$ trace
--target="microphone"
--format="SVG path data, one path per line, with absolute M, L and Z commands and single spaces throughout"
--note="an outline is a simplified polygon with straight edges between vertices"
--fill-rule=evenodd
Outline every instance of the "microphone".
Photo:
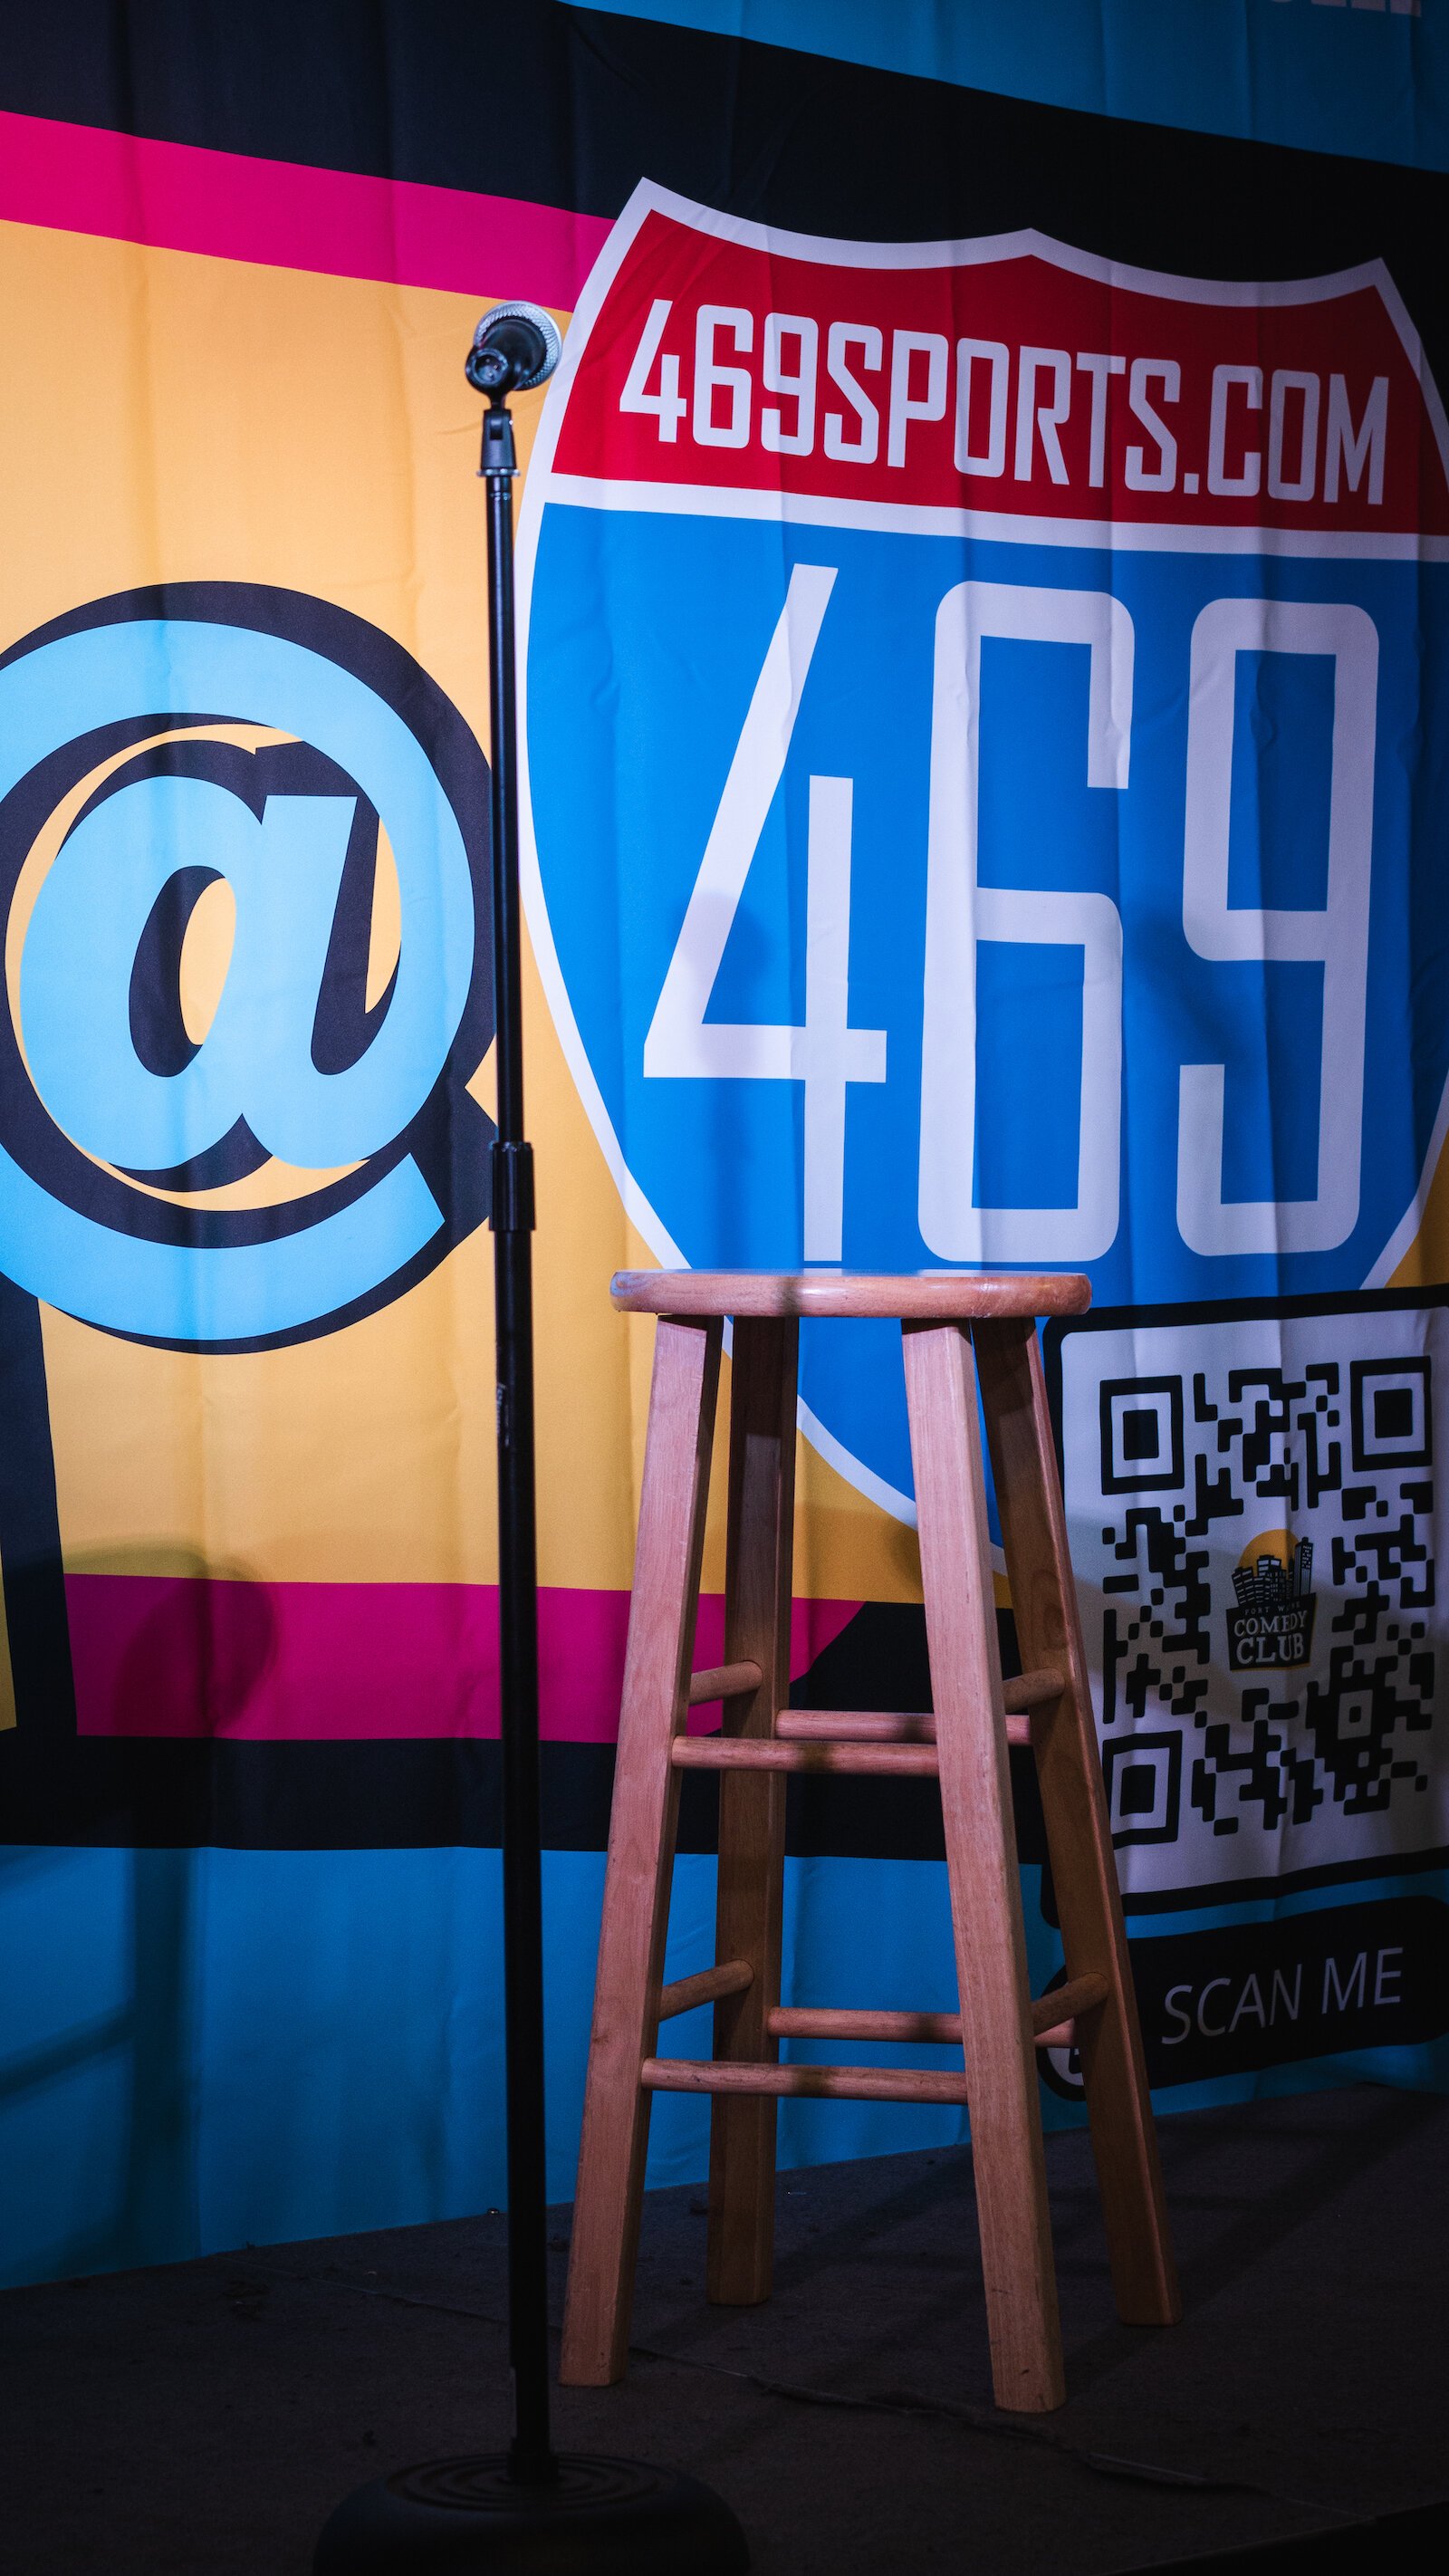
M 497 305 L 480 320 L 465 365 L 465 373 L 474 389 L 495 399 L 541 386 L 554 373 L 562 353 L 561 335 L 549 313 L 529 302 L 513 302 Z

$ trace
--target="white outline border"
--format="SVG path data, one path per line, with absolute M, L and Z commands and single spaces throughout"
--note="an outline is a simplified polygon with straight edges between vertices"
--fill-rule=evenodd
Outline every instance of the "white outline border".
M 517 538 L 518 590 L 517 625 L 521 880 L 529 936 L 566 1062 L 630 1221 L 663 1266 L 690 1266 L 631 1173 L 586 1053 L 560 968 L 541 880 L 529 787 L 527 705 L 528 647 L 533 581 L 543 510 L 548 503 L 852 527 L 1132 549 L 1449 561 L 1449 540 L 1390 533 L 1230 529 L 1031 519 L 999 514 L 688 486 L 597 482 L 555 473 L 553 462 L 573 383 L 608 294 L 646 218 L 657 212 L 700 234 L 821 266 L 910 269 L 983 266 L 1029 255 L 1099 284 L 1182 303 L 1279 309 L 1332 301 L 1369 287 L 1378 293 L 1414 372 L 1449 480 L 1449 421 L 1410 318 L 1382 260 L 1307 280 L 1261 282 L 1196 280 L 1142 269 L 1077 250 L 1033 229 L 961 241 L 918 244 L 851 242 L 793 233 L 701 206 L 649 180 L 641 180 L 622 211 L 588 277 L 565 335 L 563 358 L 548 390 L 524 479 Z M 841 1478 L 893 1518 L 914 1525 L 914 1504 L 848 1453 L 801 1401 L 798 1418 L 803 1434 Z M 1415 1237 L 1449 1127 L 1448 1083 L 1415 1196 L 1364 1283 L 1382 1284 Z

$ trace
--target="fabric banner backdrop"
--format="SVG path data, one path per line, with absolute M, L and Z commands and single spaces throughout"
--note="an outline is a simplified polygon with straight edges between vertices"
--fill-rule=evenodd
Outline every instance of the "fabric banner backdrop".
M 521 402 L 529 1122 L 539 1157 L 540 1596 L 553 2190 L 572 2191 L 648 1378 L 649 1328 L 610 1312 L 608 1274 L 629 1263 L 1080 1268 L 1094 1305 L 1045 1344 L 1150 2073 L 1161 2110 L 1349 2080 L 1449 2083 L 1449 1681 L 1438 1477 L 1449 1437 L 1449 469 L 1446 223 L 1449 43 L 1433 4 L 1332 11 L 1307 0 L 1048 0 L 962 12 L 805 0 L 648 8 L 204 5 L 63 0 L 8 29 L 0 73 L 0 284 L 5 322 L 0 650 L 0 1566 L 3 2278 L 29 2278 L 482 2208 L 503 2195 L 491 1269 L 490 863 L 478 412 L 461 360 L 488 301 L 528 295 L 566 327 L 554 384 Z M 866 1322 L 804 1327 L 794 1698 L 824 1708 L 929 1702 L 898 1340 Z M 925 1784 L 791 1783 L 786 1974 L 810 2001 L 950 2006 L 953 1976 L 938 1814 Z M 955 2110 L 785 2104 L 787 2162 L 956 2140 Z M 711 1802 L 687 1780 L 669 1973 L 712 1956 Z M 1012 1766 L 1034 1986 L 1062 1964 L 1033 1779 Z M 703 2171 L 707 2106 L 664 2096 L 654 2110 L 653 2179 Z M 719 1654 L 724 1529 L 713 1499 L 698 1661 Z M 1048 2122 L 1082 2117 L 1074 2059 L 1042 2057 Z

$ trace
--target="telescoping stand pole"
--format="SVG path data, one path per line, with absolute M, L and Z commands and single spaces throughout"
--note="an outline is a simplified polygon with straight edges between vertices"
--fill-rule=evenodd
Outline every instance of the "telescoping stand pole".
M 492 1148 L 491 1222 L 494 1232 L 505 2010 L 506 2018 L 509 2321 L 515 2416 L 511 2461 L 514 2480 L 526 2485 L 552 2485 L 559 2475 L 550 2440 L 547 2317 L 542 1925 L 531 1237 L 534 1221 L 532 1148 L 524 1138 L 517 812 L 513 530 L 514 436 L 504 393 L 498 392 L 484 415 L 481 470 L 486 484 L 490 646 L 491 787 L 496 1028 L 497 1135 Z
M 411 2576 L 434 2567 L 480 2576 L 744 2576 L 749 2557 L 738 2522 L 719 2497 L 690 2477 L 618 2458 L 556 2452 L 551 2441 L 546 2246 L 544 2051 L 531 1242 L 534 1217 L 532 1150 L 524 1137 L 513 532 L 516 455 L 508 394 L 542 385 L 559 363 L 558 328 L 538 306 L 497 306 L 481 321 L 465 366 L 470 383 L 486 396 L 480 471 L 486 486 L 490 661 L 492 871 L 498 1123 L 492 1156 L 496 1355 L 505 2011 L 506 2023 L 509 2338 L 514 2414 L 509 2451 L 422 2463 L 360 2488 L 334 2512 L 317 2545 L 313 2576 Z

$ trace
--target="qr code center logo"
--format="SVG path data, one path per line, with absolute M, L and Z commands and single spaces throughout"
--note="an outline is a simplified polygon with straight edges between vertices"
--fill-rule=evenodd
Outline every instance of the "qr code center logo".
M 1311 1591 L 1313 1543 L 1305 1537 L 1296 1542 L 1286 1529 L 1265 1533 L 1245 1548 L 1233 1577 L 1235 1604 L 1227 1610 L 1228 1663 L 1231 1671 L 1289 1668 L 1305 1663 L 1311 1655 L 1316 1604 Z

